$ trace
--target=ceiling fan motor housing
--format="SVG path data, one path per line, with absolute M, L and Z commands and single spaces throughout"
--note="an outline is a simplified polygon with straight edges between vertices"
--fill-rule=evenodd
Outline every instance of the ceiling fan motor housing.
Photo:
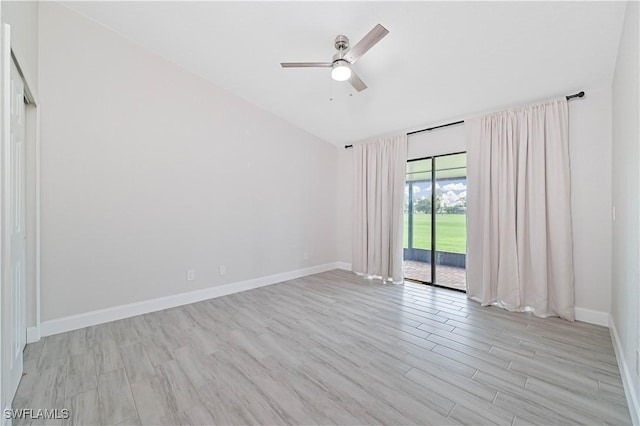
M 349 40 L 347 36 L 343 35 L 338 35 L 335 39 L 334 45 L 337 50 L 342 51 L 348 49 L 349 45 Z

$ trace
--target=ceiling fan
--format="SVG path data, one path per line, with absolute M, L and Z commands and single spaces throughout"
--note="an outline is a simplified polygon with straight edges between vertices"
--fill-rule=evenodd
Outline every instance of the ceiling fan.
M 315 67 L 324 68 L 332 68 L 331 73 L 331 77 L 337 81 L 348 81 L 359 92 L 367 88 L 365 84 L 351 68 L 352 63 L 353 64 L 376 44 L 390 32 L 379 23 L 375 27 L 349 50 L 349 40 L 346 36 L 342 35 L 337 36 L 334 43 L 335 47 L 338 51 L 333 57 L 331 62 L 301 62 L 281 63 L 282 68 L 311 68 Z

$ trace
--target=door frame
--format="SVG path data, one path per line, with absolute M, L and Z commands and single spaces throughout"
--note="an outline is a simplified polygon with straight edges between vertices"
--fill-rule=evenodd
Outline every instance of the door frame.
M 7 218 L 11 208 L 9 195 L 6 190 L 9 180 L 9 168 L 6 167 L 8 160 L 6 155 L 10 141 L 10 84 L 11 62 L 15 64 L 24 84 L 25 108 L 26 146 L 33 145 L 33 158 L 24 158 L 28 162 L 25 171 L 33 170 L 33 185 L 25 189 L 34 192 L 34 205 L 35 226 L 26 232 L 33 232 L 34 246 L 33 252 L 26 251 L 29 259 L 32 255 L 35 266 L 33 281 L 35 287 L 32 295 L 29 288 L 25 288 L 25 301 L 27 305 L 27 312 L 33 312 L 35 324 L 25 330 L 27 344 L 40 340 L 40 298 L 41 280 L 40 265 L 41 251 L 40 238 L 41 234 L 40 211 L 41 202 L 40 193 L 40 111 L 38 97 L 32 80 L 23 70 L 19 57 L 13 49 L 11 41 L 11 26 L 1 21 L 0 17 L 0 114 L 2 119 L 0 126 L 0 152 L 3 164 L 0 174 L 0 186 L 3 190 L 0 194 L 0 288 L 4 289 L 8 283 L 7 268 L 10 258 L 10 236 L 7 227 Z M 0 339 L 0 409 L 10 408 L 11 401 L 5 401 L 8 378 L 4 370 L 6 349 L 4 339 Z M 5 301 L 0 290 L 0 331 L 5 325 L 3 321 Z M 0 424 L 11 424 L 11 419 L 5 419 L 3 414 Z
M 20 66 L 20 62 L 16 56 L 15 51 L 11 49 L 11 57 L 15 64 L 23 80 L 26 104 L 25 119 L 26 134 L 25 141 L 28 150 L 29 146 L 33 146 L 34 152 L 31 165 L 29 156 L 26 157 L 27 165 L 27 171 L 32 168 L 34 172 L 34 179 L 32 188 L 27 187 L 27 191 L 32 190 L 35 196 L 33 207 L 34 211 L 35 221 L 33 229 L 35 248 L 33 255 L 35 262 L 34 278 L 35 282 L 35 293 L 32 295 L 35 300 L 34 315 L 35 324 L 31 327 L 27 327 L 27 343 L 32 343 L 40 340 L 40 322 L 41 324 L 40 312 L 40 207 L 40 108 L 38 99 L 36 93 L 32 90 L 33 86 L 29 84 L 29 80 L 23 70 Z
M 431 162 L 431 180 L 432 184 L 431 205 L 431 248 L 430 252 L 431 264 L 430 270 L 431 280 L 430 282 L 426 282 L 414 279 L 408 278 L 409 280 L 437 287 L 440 287 L 455 291 L 466 293 L 466 291 L 437 284 L 436 281 L 436 227 L 436 215 L 434 211 L 436 203 L 436 193 L 435 189 L 436 179 L 436 158 L 445 157 L 455 155 L 466 154 L 468 151 L 460 151 L 449 153 L 429 156 L 407 160 L 407 163 L 419 161 L 430 160 Z M 408 232 L 412 233 L 412 223 L 410 222 L 408 226 Z M 412 241 L 413 237 L 410 233 L 408 236 L 408 241 Z M 412 196 L 411 191 L 410 191 L 408 196 Z

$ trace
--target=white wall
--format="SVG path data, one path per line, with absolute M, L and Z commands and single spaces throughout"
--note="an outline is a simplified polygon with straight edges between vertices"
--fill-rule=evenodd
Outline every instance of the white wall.
M 611 237 L 611 220 L 610 211 L 611 189 L 611 94 L 610 88 L 590 90 L 586 87 L 587 96 L 570 102 L 570 147 L 572 190 L 572 211 L 573 221 L 576 306 L 584 311 L 578 315 L 582 318 L 593 313 L 583 310 L 610 313 Z M 465 151 L 464 124 L 409 136 L 408 159 Z M 339 197 L 341 211 L 338 216 L 351 220 L 351 149 L 340 152 L 339 171 L 343 183 Z M 340 260 L 347 262 L 351 260 L 350 225 L 341 224 Z M 601 321 L 606 315 L 596 315 L 595 320 Z
M 107 29 L 55 3 L 40 4 L 40 95 L 42 107 L 42 317 L 44 321 L 114 306 L 336 261 L 334 231 L 337 148 L 152 54 Z M 196 270 L 196 281 L 186 281 L 186 269 Z M 227 275 L 218 275 L 219 265 L 226 265 Z M 304 251 L 309 252 L 309 260 L 303 260 Z
M 640 421 L 638 413 L 638 399 L 640 395 L 639 373 L 636 361 L 636 351 L 640 349 L 640 307 L 639 240 L 640 236 L 639 217 L 640 176 L 639 91 L 640 68 L 639 63 L 639 3 L 629 1 L 627 8 L 617 59 L 613 85 L 613 173 L 612 178 L 613 204 L 616 209 L 616 219 L 613 225 L 612 314 L 612 319 L 618 334 L 622 351 L 618 355 L 623 358 L 620 363 L 628 375 L 627 386 L 627 393 L 636 403 L 629 403 L 636 425 Z
M 585 88 L 585 98 L 570 101 L 570 146 L 572 210 L 574 256 L 575 298 L 576 307 L 606 313 L 610 313 L 611 287 L 610 281 L 611 271 L 611 162 L 611 88 L 596 90 Z M 577 311 L 576 316 L 581 319 L 581 313 Z
M 337 255 L 339 260 L 344 262 L 351 263 L 352 255 L 352 227 L 353 215 L 352 202 L 353 182 L 352 149 L 347 149 L 341 148 L 338 153 L 337 171 L 336 200 L 336 227 L 335 231 L 337 248 Z
M 464 124 L 441 128 L 414 134 L 408 137 L 408 150 L 407 157 L 409 160 L 422 158 L 432 156 L 466 151 L 465 131 Z

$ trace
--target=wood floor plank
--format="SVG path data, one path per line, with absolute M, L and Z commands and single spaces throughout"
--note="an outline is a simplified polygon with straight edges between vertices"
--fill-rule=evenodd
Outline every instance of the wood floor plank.
M 377 401 L 384 401 L 387 405 L 392 407 L 418 424 L 451 424 L 452 422 L 446 417 L 450 409 L 446 410 L 447 414 L 441 414 L 431 408 L 422 401 L 426 399 L 421 396 L 407 393 L 378 382 L 375 382 L 370 385 L 371 391 L 376 397 Z
M 180 423 L 190 425 L 213 425 L 217 423 L 210 411 L 202 404 L 199 404 L 182 413 Z
M 492 368 L 507 369 L 509 365 L 509 362 L 495 357 L 488 353 L 464 346 L 465 345 L 450 345 L 446 346 L 442 345 L 438 345 L 431 350 L 434 352 L 443 355 L 447 358 L 457 360 L 462 363 L 473 367 L 477 369 L 488 369 Z M 449 346 L 456 346 L 454 350 Z
M 96 388 L 85 392 L 76 394 L 68 398 L 65 402 L 66 407 L 69 409 L 69 418 L 63 421 L 63 425 L 74 426 L 90 426 L 94 425 L 98 426 L 103 424 L 100 413 L 98 392 Z
M 46 337 L 41 356 L 39 357 L 39 361 L 37 365 L 37 370 L 44 370 L 50 368 L 54 368 L 66 364 L 68 356 L 69 355 L 67 349 L 69 342 L 69 335 L 67 333 L 59 335 Z
M 97 372 L 98 374 L 102 374 L 114 370 L 124 367 L 123 366 L 121 355 L 118 345 L 115 340 L 109 338 L 98 342 L 94 345 L 93 349 Z
M 44 346 L 46 339 L 42 338 L 40 341 L 27 345 L 25 348 L 23 356 L 24 367 L 24 371 L 28 372 L 35 371 L 38 367 L 39 361 L 43 351 Z
M 526 389 L 532 392 L 561 402 L 565 406 L 571 407 L 576 410 L 597 418 L 609 417 L 619 424 L 627 424 L 631 422 L 629 411 L 626 406 L 611 403 L 593 398 L 591 394 L 573 391 L 569 391 L 559 386 L 556 386 L 530 377 L 526 385 Z
M 180 424 L 181 419 L 178 412 L 171 409 L 171 403 L 170 396 L 166 393 L 162 384 L 159 378 L 155 376 L 150 379 L 139 380 L 131 383 L 131 389 L 139 418 L 142 424 L 148 425 L 167 424 Z
M 169 408 L 172 412 L 179 413 L 189 409 L 197 403 L 197 393 L 193 385 L 176 360 L 172 360 L 155 367 L 156 375 L 159 379 L 164 392 L 168 396 L 167 400 L 169 405 Z
M 122 421 L 135 417 L 137 412 L 127 377 L 124 369 L 120 368 L 102 374 L 98 376 L 98 391 L 102 421 L 107 424 L 116 424 Z
M 509 370 L 545 381 L 552 382 L 561 382 L 563 387 L 569 390 L 584 391 L 593 394 L 597 393 L 598 389 L 598 382 L 595 380 L 574 372 L 555 365 L 534 360 L 519 360 L 511 362 Z
M 155 373 L 154 368 L 150 360 L 142 343 L 136 343 L 131 345 L 120 348 L 121 358 L 123 362 L 127 375 L 129 381 L 132 382 L 145 379 L 150 380 Z
M 514 419 L 503 422 L 496 422 L 491 420 L 479 413 L 459 404 L 457 404 L 452 410 L 450 414 L 449 413 L 449 418 L 457 423 L 465 425 L 473 425 L 477 424 L 488 425 L 498 425 L 511 426 Z
M 93 354 L 86 354 L 84 355 L 76 355 L 68 358 L 66 383 L 65 388 L 65 396 L 68 398 L 76 394 L 97 388 L 97 372 L 95 364 L 95 360 Z
M 431 391 L 447 398 L 455 404 L 464 403 L 467 405 L 470 401 L 475 402 L 480 402 L 486 407 L 490 405 L 494 399 L 497 391 L 487 386 L 482 385 L 462 376 L 448 377 L 444 380 L 442 379 L 443 375 L 435 375 L 415 368 L 413 368 L 404 375 L 411 380 L 427 388 Z M 514 416 L 509 416 L 508 420 L 511 421 Z M 430 369 L 431 373 L 435 372 Z
M 30 373 L 23 377 L 14 398 L 13 405 L 14 408 L 64 408 L 63 406 L 65 399 L 64 393 L 66 376 L 67 364 L 64 364 Z

